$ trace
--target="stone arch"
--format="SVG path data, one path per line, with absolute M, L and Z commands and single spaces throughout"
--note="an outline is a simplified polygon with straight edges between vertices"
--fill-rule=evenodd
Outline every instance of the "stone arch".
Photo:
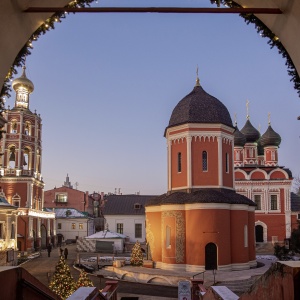
M 264 222 L 258 221 L 256 221 L 255 224 L 255 233 L 256 235 L 257 226 L 261 226 L 263 230 L 262 237 L 262 242 L 266 243 L 267 241 L 267 226 Z M 255 240 L 257 243 L 257 238 L 255 234 Z
M 215 243 L 211 242 L 205 245 L 205 270 L 217 270 L 218 268 L 218 251 L 217 246 Z

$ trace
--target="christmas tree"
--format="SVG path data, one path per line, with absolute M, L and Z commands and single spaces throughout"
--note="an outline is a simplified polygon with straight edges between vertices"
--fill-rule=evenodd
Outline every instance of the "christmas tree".
M 136 266 L 141 266 L 143 263 L 143 254 L 142 252 L 140 243 L 137 241 L 133 247 L 132 249 L 130 263 L 131 261 L 131 265 Z
M 55 272 L 53 276 L 49 285 L 49 287 L 52 291 L 58 295 L 64 300 L 68 298 L 71 294 L 75 292 L 76 288 L 76 284 L 70 272 L 69 266 L 67 265 L 63 256 L 61 256 L 60 259 L 55 268 Z
M 88 277 L 86 272 L 82 270 L 79 276 L 77 283 L 77 289 L 81 287 L 92 287 L 94 286 L 93 283 Z

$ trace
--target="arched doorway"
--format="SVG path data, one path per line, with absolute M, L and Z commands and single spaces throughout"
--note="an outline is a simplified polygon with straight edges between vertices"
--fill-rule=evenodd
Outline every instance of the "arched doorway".
M 42 223 L 41 228 L 41 248 L 44 249 L 46 248 L 47 244 L 47 232 L 46 228 Z
M 212 243 L 208 243 L 205 247 L 205 270 L 217 270 L 217 248 L 216 244 Z
M 261 243 L 265 241 L 264 240 L 263 235 L 264 237 L 263 226 L 261 225 L 256 225 L 255 228 L 255 239 L 257 243 Z

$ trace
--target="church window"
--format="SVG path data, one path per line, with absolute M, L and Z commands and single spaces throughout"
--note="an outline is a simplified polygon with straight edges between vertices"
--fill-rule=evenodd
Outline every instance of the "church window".
M 25 135 L 30 135 L 30 123 L 28 122 L 26 122 L 25 126 L 25 130 L 24 131 Z
M 276 210 L 278 209 L 277 196 L 278 195 L 271 195 L 271 210 Z
M 15 122 L 14 121 L 11 125 L 11 133 L 17 133 L 17 123 Z
M 72 223 L 71 226 L 72 229 L 76 229 L 76 224 L 74 223 Z
M 229 155 L 227 152 L 225 155 L 225 165 L 226 163 L 225 167 L 226 173 L 229 173 Z
M 253 148 L 250 148 L 249 151 L 249 156 L 252 157 L 253 157 Z
M 117 223 L 117 233 L 123 234 L 123 223 Z
M 273 160 L 274 162 L 275 158 L 275 151 L 271 151 L 271 160 Z
M 15 194 L 12 198 L 12 205 L 18 207 L 20 207 L 20 203 L 21 199 L 19 195 L 17 194 Z
M 171 228 L 170 226 L 166 226 L 166 248 L 171 248 Z
M 261 195 L 254 195 L 254 201 L 256 205 L 256 209 L 255 207 L 256 210 L 261 210 L 262 209 L 261 206 Z
M 238 150 L 236 153 L 236 160 L 240 160 L 240 152 Z
M 208 152 L 204 151 L 202 153 L 202 171 L 207 171 L 208 169 L 207 153 Z
M 181 152 L 178 153 L 177 161 L 179 161 L 177 163 L 178 171 L 180 174 L 181 170 Z
M 244 227 L 244 247 L 248 247 L 248 227 L 246 224 Z
M 135 226 L 135 238 L 142 238 L 142 224 L 136 223 Z
M 28 170 L 29 158 L 29 154 L 30 150 L 27 148 L 24 149 L 23 162 L 22 161 L 23 168 L 24 170 Z
M 57 229 L 62 229 L 62 223 L 58 223 L 57 225 Z
M 79 229 L 81 229 L 82 231 L 83 227 L 83 223 L 79 223 Z
M 9 167 L 14 169 L 15 167 L 16 154 L 15 153 L 15 146 L 13 146 L 9 148 Z
M 297 219 L 300 220 L 300 214 L 297 214 Z

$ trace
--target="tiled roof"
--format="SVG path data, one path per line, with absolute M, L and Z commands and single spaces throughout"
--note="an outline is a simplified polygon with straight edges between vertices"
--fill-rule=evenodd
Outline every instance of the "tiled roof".
M 87 215 L 84 213 L 73 208 L 54 208 L 55 216 L 56 218 L 87 218 Z M 53 209 L 51 208 L 45 208 L 44 210 L 46 211 L 53 212 Z M 67 217 L 66 213 L 68 210 L 70 212 Z
M 107 215 L 144 215 L 145 213 L 145 205 L 148 200 L 157 196 L 145 195 L 108 195 L 106 198 L 103 211 L 104 216 Z M 140 208 L 136 208 L 139 206 L 135 206 L 135 204 L 140 204 Z
M 216 98 L 207 93 L 201 86 L 195 86 L 193 90 L 178 103 L 175 107 L 170 118 L 168 128 L 183 124 L 190 123 L 212 123 L 223 124 L 228 126 L 233 127 L 231 118 L 229 113 L 225 105 L 220 101 Z
M 240 204 L 245 204 L 251 206 L 255 206 L 255 203 L 251 200 L 244 196 L 239 194 L 234 191 L 225 189 L 212 189 L 206 188 L 208 189 L 201 189 L 191 193 L 181 192 L 176 192 L 169 194 L 171 195 L 164 194 L 155 198 L 150 199 L 146 205 L 147 206 L 163 205 L 174 204 L 181 204 L 202 203 L 217 203 Z
M 291 211 L 296 212 L 300 212 L 300 196 L 292 192 L 291 195 Z

